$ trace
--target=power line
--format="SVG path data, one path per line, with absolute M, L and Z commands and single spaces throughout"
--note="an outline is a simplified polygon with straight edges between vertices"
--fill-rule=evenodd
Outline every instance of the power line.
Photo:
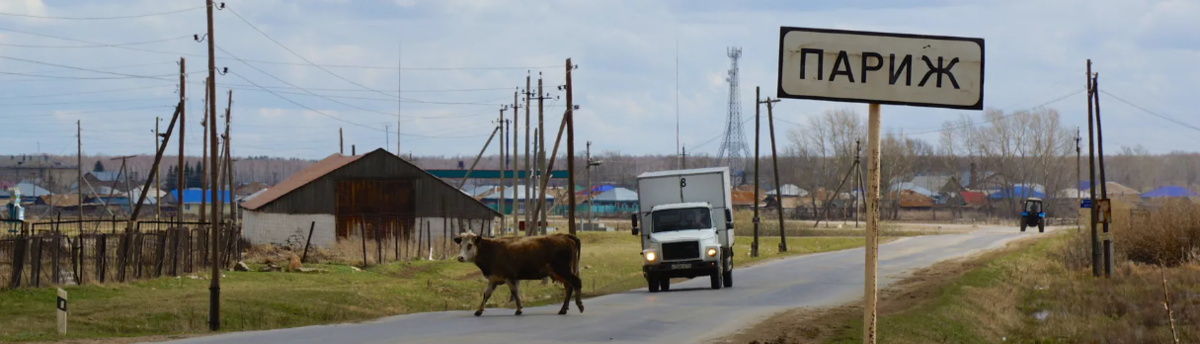
M 1104 90 L 1100 90 L 1098 91 L 1112 97 L 1117 100 L 1125 104 L 1140 110 L 1146 113 L 1154 116 L 1171 122 L 1193 130 L 1200 131 L 1200 127 L 1195 126 L 1185 122 L 1175 119 L 1174 118 L 1156 113 L 1138 105 L 1133 104 L 1123 99 Z
M 1040 108 L 1054 103 L 1084 92 L 1087 90 L 1082 89 L 1070 93 L 1047 102 L 1028 108 L 1028 110 L 1017 111 L 1012 113 L 981 122 L 971 122 L 963 125 L 948 127 L 950 128 L 943 127 L 942 129 L 910 133 L 907 135 L 919 135 L 943 132 L 967 128 L 983 124 L 991 123 L 1025 113 L 1029 110 Z
M 4 59 L 17 61 L 34 64 L 50 66 L 68 69 L 84 71 L 111 75 L 122 76 L 130 78 L 142 78 L 171 81 L 157 76 L 151 76 L 122 73 L 105 71 L 93 69 L 71 66 L 52 63 L 26 59 L 7 56 L 0 56 L 0 59 Z M 167 74 L 167 76 L 177 76 L 178 73 L 174 74 Z M 188 74 L 197 73 L 195 72 L 191 72 Z
M 538 66 L 500 66 L 478 67 L 412 67 L 380 66 L 333 64 L 321 64 L 317 66 L 332 68 L 389 70 L 422 71 L 451 71 L 474 70 L 496 70 L 551 69 L 561 68 L 561 65 Z M 7 31 L 35 36 L 104 46 L 113 48 L 157 54 L 207 58 L 207 55 L 200 54 L 165 51 L 110 44 L 33 32 L 23 30 L 0 27 L 0 31 Z M 241 61 L 261 64 L 295 66 L 313 66 L 305 63 L 273 61 L 250 59 L 240 59 Z M 232 58 L 217 56 L 216 59 L 231 60 Z
M 54 112 L 42 114 L 30 115 L 18 115 L 0 116 L 0 118 L 19 118 L 42 117 L 46 117 L 64 115 L 76 115 L 87 114 L 104 113 L 153 109 L 168 108 L 172 108 L 175 106 L 163 106 L 153 106 L 117 109 L 99 110 L 88 111 L 68 112 Z
M 18 44 L 0 43 L 0 46 L 27 48 L 60 48 L 64 49 L 83 48 L 96 48 L 111 47 L 150 44 L 191 38 L 191 35 L 183 35 L 183 36 L 146 41 L 125 43 L 107 44 L 95 44 L 71 46 L 57 45 L 36 45 Z
M 20 82 L 39 81 L 62 80 L 108 80 L 131 79 L 142 79 L 146 78 L 160 80 L 168 80 L 161 78 L 179 75 L 178 73 L 157 75 L 133 75 L 121 76 L 99 77 L 66 76 L 62 76 L 39 74 L 34 74 L 15 72 L 4 72 L 0 71 L 1 75 L 11 75 L 31 77 L 39 79 L 30 79 L 0 80 L 3 82 Z M 186 74 L 194 74 L 207 72 L 206 70 L 197 70 Z M 107 73 L 97 70 L 89 70 L 87 71 L 98 73 Z
M 308 59 L 297 53 L 273 38 L 252 24 L 244 18 L 232 8 L 229 8 L 229 11 L 251 28 L 269 40 L 293 55 L 299 58 L 309 64 L 337 78 L 361 88 L 376 92 L 386 96 L 391 96 L 391 95 L 371 88 L 348 79 L 330 71 L 329 70 L 314 63 Z
M 208 6 L 199 6 L 190 8 L 154 13 L 122 16 L 100 17 L 66 17 L 44 16 L 14 13 L 0 12 L 0 16 L 22 17 L 27 18 L 66 20 L 105 20 L 128 19 L 140 18 L 173 14 L 196 10 L 205 8 Z
M 235 72 L 229 71 L 228 73 L 238 77 L 288 102 L 305 109 L 326 117 L 345 123 L 375 131 L 382 131 L 381 129 L 374 127 L 353 122 L 327 114 L 321 111 L 312 108 L 294 101 L 275 92 L 259 86 L 255 83 Z
M 86 94 L 94 94 L 101 93 L 118 92 L 134 90 L 148 89 L 175 86 L 173 85 L 167 84 L 165 85 L 158 85 L 137 87 L 114 89 L 91 91 L 64 93 L 49 94 L 29 95 L 10 96 L 6 97 L 0 97 L 0 100 L 11 99 L 20 99 L 43 98 L 66 96 L 72 96 Z
M 301 90 L 311 95 L 345 106 L 362 111 L 390 116 L 394 116 L 397 115 L 374 110 L 364 108 L 327 97 L 312 92 L 306 89 L 302 88 L 290 83 L 238 58 L 224 49 L 220 46 L 216 44 L 215 48 L 233 57 L 247 66 L 263 74 L 283 83 Z M 250 83 L 248 79 L 237 74 L 240 77 Z M 268 91 L 279 96 L 279 94 L 273 91 Z M 260 86 L 264 91 L 266 89 Z M 371 129 L 378 130 L 377 128 L 373 128 Z
M 0 103 L 0 107 L 17 106 L 38 106 L 57 105 L 80 104 L 93 104 L 114 103 L 135 102 L 158 101 L 168 101 L 170 99 L 152 98 L 150 99 L 136 99 L 128 100 L 130 99 L 116 100 L 96 100 L 86 101 L 64 102 L 33 103 L 24 103 L 6 104 Z

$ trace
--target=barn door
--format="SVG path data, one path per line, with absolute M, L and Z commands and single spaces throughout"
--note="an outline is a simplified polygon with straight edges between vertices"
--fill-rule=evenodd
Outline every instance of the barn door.
M 336 232 L 338 238 L 344 238 L 353 235 L 366 235 L 369 240 L 377 237 L 377 230 L 380 238 L 393 238 L 392 230 L 399 228 L 412 228 L 411 223 L 415 217 L 415 192 L 413 180 L 341 180 L 336 182 L 336 202 L 335 206 Z

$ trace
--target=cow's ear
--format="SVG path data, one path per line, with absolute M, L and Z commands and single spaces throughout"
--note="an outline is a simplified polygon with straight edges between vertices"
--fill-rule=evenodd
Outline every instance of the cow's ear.
M 462 238 L 460 237 L 456 237 L 452 240 L 457 244 L 461 244 Z

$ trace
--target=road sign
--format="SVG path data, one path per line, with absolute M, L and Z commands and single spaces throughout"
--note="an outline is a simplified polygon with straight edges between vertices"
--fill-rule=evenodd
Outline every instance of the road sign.
M 1086 209 L 1087 208 L 1091 208 L 1092 203 L 1091 200 L 1092 199 L 1082 199 L 1080 204 L 1080 208 Z
M 1097 223 L 1111 223 L 1111 206 L 1110 200 L 1106 199 L 1100 199 L 1096 200 L 1097 212 L 1098 216 Z
M 781 27 L 780 40 L 777 97 L 852 102 L 978 110 L 983 110 L 984 58 L 984 40 L 980 38 L 969 38 L 789 27 Z

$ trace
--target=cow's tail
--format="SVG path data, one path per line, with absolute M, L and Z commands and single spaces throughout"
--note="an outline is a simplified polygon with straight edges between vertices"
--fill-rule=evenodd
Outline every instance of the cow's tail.
M 579 277 L 580 271 L 581 249 L 581 241 L 579 237 L 575 235 L 566 235 L 574 242 L 576 251 L 576 256 L 572 262 L 572 268 L 574 273 Z

